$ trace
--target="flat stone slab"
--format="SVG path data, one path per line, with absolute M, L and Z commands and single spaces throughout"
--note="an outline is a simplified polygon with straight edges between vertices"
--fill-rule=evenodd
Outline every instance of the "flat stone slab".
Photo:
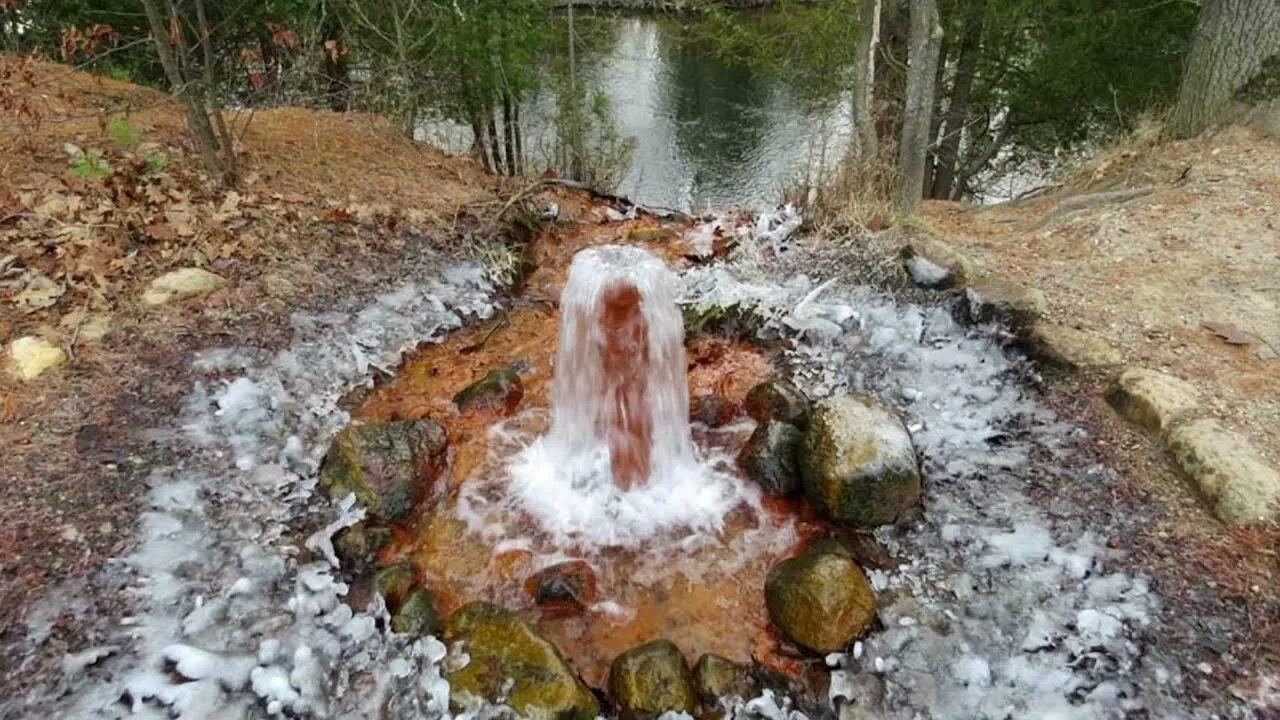
M 1256 449 L 1245 439 L 1211 419 L 1201 419 L 1176 424 L 1168 433 L 1166 443 L 1179 467 L 1199 488 L 1210 502 L 1217 517 L 1226 523 L 1236 525 L 1279 520 L 1280 516 L 1280 472 L 1270 466 Z
M 1199 395 L 1194 386 L 1176 377 L 1156 371 L 1142 368 L 1129 368 L 1121 374 L 1107 395 L 1108 401 L 1123 417 L 1145 429 L 1158 434 L 1166 432 L 1176 421 L 1186 418 L 1200 407 Z
M 996 277 L 984 277 L 973 281 L 965 290 L 962 300 L 964 314 L 973 322 L 1000 321 L 1016 329 L 1024 330 L 1034 325 L 1043 315 L 1048 305 L 1045 295 L 1037 289 L 1027 287 Z
M 962 286 L 974 275 L 972 263 L 966 258 L 949 246 L 931 238 L 923 237 L 913 239 L 903 247 L 901 253 L 906 271 L 916 285 L 926 288 L 945 289 Z
M 149 284 L 142 297 L 143 304 L 152 306 L 164 304 L 171 301 L 207 294 L 227 285 L 227 280 L 218 275 L 200 268 L 191 267 L 171 271 L 155 279 Z
M 1103 338 L 1093 333 L 1066 326 L 1045 322 L 1038 322 L 1033 327 L 1028 338 L 1035 356 L 1048 364 L 1071 370 L 1092 370 L 1110 368 L 1124 364 L 1124 355 L 1120 350 Z

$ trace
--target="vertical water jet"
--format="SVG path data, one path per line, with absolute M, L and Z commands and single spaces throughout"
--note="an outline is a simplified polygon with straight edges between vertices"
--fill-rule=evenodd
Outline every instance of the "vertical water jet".
M 693 455 L 688 419 L 688 394 L 683 336 L 683 320 L 676 302 L 676 278 L 659 258 L 640 247 L 606 246 L 586 250 L 575 256 L 561 300 L 562 320 L 552 393 L 552 429 L 547 439 L 550 449 L 571 465 L 598 464 L 602 453 L 608 458 L 608 480 L 624 491 L 646 484 L 653 478 L 667 476 L 692 463 Z

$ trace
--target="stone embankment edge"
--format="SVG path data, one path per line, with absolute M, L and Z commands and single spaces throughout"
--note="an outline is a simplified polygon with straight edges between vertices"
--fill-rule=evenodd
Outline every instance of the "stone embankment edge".
M 948 244 L 926 232 L 914 229 L 898 243 L 906 274 L 920 287 L 961 292 L 960 312 L 971 322 L 999 321 L 1005 324 L 1016 341 L 1045 369 L 1086 375 L 1107 385 L 1107 402 L 1121 417 L 1139 427 L 1162 446 L 1181 473 L 1196 486 L 1216 517 L 1229 526 L 1280 522 L 1280 472 L 1268 463 L 1246 436 L 1228 428 L 1212 416 L 1199 389 L 1184 380 L 1159 371 L 1126 364 L 1123 351 L 1095 333 L 1051 322 L 1045 317 L 1049 301 L 1040 290 L 1019 285 L 987 271 Z

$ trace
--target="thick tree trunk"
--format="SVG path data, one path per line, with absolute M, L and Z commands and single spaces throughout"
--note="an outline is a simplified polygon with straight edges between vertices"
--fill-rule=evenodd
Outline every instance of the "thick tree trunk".
M 859 4 L 858 33 L 853 86 L 854 156 L 858 158 L 873 158 L 880 153 L 874 115 L 876 62 L 880 36 L 881 0 L 861 0 Z
M 901 184 L 899 189 L 898 206 L 901 212 L 910 213 L 916 210 L 922 197 L 925 167 L 930 142 L 929 133 L 934 99 L 936 70 L 943 32 L 939 17 L 936 0 L 910 0 L 910 43 L 908 76 L 899 157 Z
M 1183 138 L 1197 135 L 1222 117 L 1230 109 L 1235 93 L 1258 73 L 1266 60 L 1280 52 L 1280 0 L 1204 0 L 1203 9 L 1196 29 L 1171 124 L 1173 135 Z
M 964 21 L 964 30 L 956 66 L 956 72 L 941 133 L 941 140 L 935 174 L 929 196 L 940 199 L 953 199 L 960 149 L 968 120 L 969 106 L 979 58 L 987 8 L 987 0 L 973 0 Z

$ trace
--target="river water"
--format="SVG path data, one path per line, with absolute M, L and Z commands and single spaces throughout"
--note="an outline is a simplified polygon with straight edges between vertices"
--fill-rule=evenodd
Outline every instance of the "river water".
M 805 180 L 836 161 L 849 136 L 849 99 L 839 92 L 817 93 L 785 73 L 764 71 L 746 62 L 721 58 L 712 43 L 690 38 L 698 29 L 677 18 L 652 15 L 579 16 L 580 37 L 590 32 L 594 41 L 578 41 L 580 77 L 610 100 L 618 133 L 635 141 L 633 158 L 614 190 L 644 204 L 696 211 L 734 206 L 759 208 L 777 205 L 785 190 L 805 187 Z M 533 168 L 549 166 L 555 99 L 548 89 L 526 102 L 524 125 Z M 472 145 L 469 128 L 434 120 L 422 125 L 423 137 L 456 152 L 464 152 Z M 562 18 L 556 25 L 556 33 L 568 33 Z

